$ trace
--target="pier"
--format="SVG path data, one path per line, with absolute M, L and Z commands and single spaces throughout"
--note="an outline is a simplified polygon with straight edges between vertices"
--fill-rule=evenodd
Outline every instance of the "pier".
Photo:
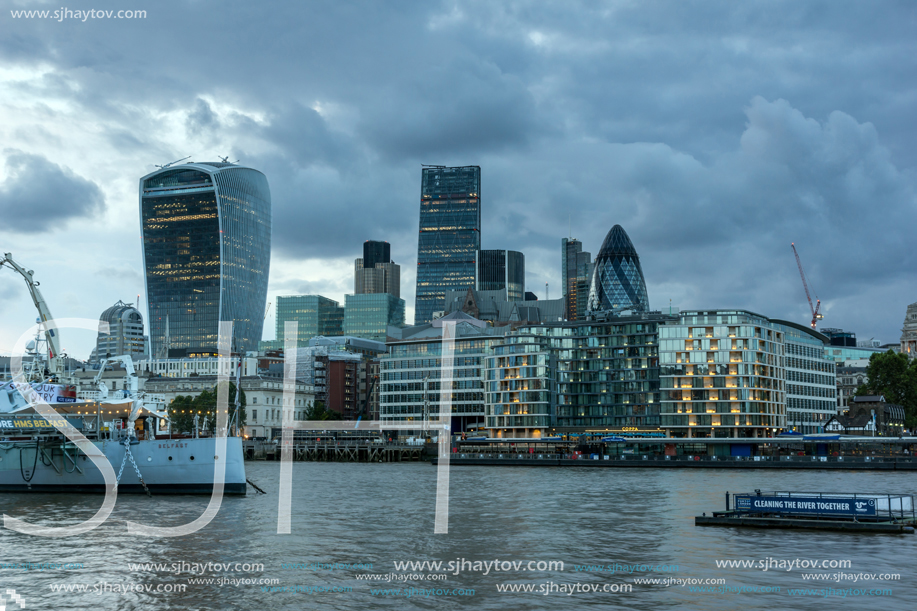
M 917 459 L 911 456 L 884 457 L 858 456 L 785 456 L 723 457 L 700 455 L 659 456 L 655 455 L 624 455 L 618 456 L 562 454 L 529 454 L 453 453 L 450 458 L 450 466 L 496 466 L 614 468 L 719 469 L 779 469 L 917 471 Z M 437 458 L 432 463 L 437 464 Z
M 352 440 L 338 440 L 330 439 L 326 441 L 311 440 L 305 441 L 295 440 L 292 447 L 292 459 L 298 461 L 368 463 L 375 462 L 420 462 L 428 459 L 424 444 L 401 442 L 384 442 L 364 439 Z M 281 457 L 281 443 L 272 441 L 250 441 L 244 441 L 243 449 L 245 460 L 256 460 L 279 461 Z

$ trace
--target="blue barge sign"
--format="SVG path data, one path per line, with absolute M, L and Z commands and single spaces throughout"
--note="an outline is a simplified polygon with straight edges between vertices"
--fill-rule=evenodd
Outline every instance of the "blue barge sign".
M 735 495 L 735 511 L 763 513 L 803 514 L 809 515 L 813 514 L 839 516 L 876 516 L 876 503 L 874 498 L 837 497 L 816 497 Z

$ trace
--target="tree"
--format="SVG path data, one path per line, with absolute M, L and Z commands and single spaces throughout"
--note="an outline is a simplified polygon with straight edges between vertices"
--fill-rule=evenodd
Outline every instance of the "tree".
M 209 429 L 213 431 L 215 427 L 216 408 L 218 393 L 218 385 L 215 385 L 212 390 L 205 390 L 195 397 L 187 396 L 177 396 L 169 406 L 169 414 L 173 432 L 193 432 L 193 423 L 195 415 L 199 416 L 199 425 L 202 426 L 206 415 Z M 236 385 L 232 382 L 228 382 L 228 403 L 229 415 L 233 414 L 236 391 Z M 243 426 L 246 422 L 246 408 L 247 400 L 243 390 L 240 396 L 240 406 L 239 423 Z
M 305 413 L 305 419 L 309 421 L 334 420 L 341 420 L 343 415 L 333 410 L 326 408 L 323 401 L 317 401 L 310 403 Z
M 917 425 L 917 360 L 909 359 L 907 355 L 890 351 L 884 353 L 876 353 L 871 356 L 866 370 L 867 382 L 856 390 L 855 396 L 872 395 L 883 395 L 887 402 L 901 405 L 905 410 L 905 428 L 914 429 Z

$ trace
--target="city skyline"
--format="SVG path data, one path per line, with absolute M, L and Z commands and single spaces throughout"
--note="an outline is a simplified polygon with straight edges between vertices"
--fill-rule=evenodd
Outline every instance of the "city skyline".
M 858 338 L 897 342 L 907 306 L 917 300 L 912 287 L 913 252 L 906 232 L 915 222 L 915 124 L 907 101 L 910 84 L 898 74 L 912 64 L 911 9 L 877 10 L 749 4 L 742 14 L 682 13 L 674 20 L 658 7 L 618 8 L 610 14 L 584 6 L 516 13 L 482 5 L 473 11 L 418 4 L 397 13 L 380 5 L 349 21 L 329 8 L 305 7 L 308 32 L 289 48 L 234 49 L 226 35 L 245 19 L 231 10 L 215 16 L 224 27 L 195 35 L 196 56 L 218 53 L 239 64 L 271 67 L 237 72 L 230 81 L 193 63 L 176 79 L 168 69 L 177 60 L 167 41 L 149 34 L 157 24 L 180 36 L 185 24 L 165 24 L 169 10 L 151 12 L 146 22 L 94 22 L 68 39 L 53 35 L 65 24 L 19 21 L 20 38 L 3 45 L 3 149 L 0 178 L 1 239 L 7 251 L 35 272 L 55 316 L 95 318 L 117 299 L 132 303 L 143 288 L 136 210 L 136 177 L 190 153 L 193 160 L 226 157 L 262 170 L 271 182 L 277 220 L 268 301 L 281 294 L 323 294 L 342 303 L 352 287 L 353 245 L 368 239 L 387 239 L 403 269 L 402 292 L 412 321 L 416 278 L 417 174 L 420 164 L 480 165 L 486 174 L 487 201 L 482 210 L 483 247 L 525 252 L 528 285 L 542 299 L 546 281 L 552 298 L 562 295 L 558 241 L 571 234 L 595 254 L 608 227 L 620 223 L 638 246 L 654 308 L 742 308 L 801 323 L 811 318 L 789 245 L 795 242 L 825 315 L 822 325 L 857 332 Z M 7 316 L 0 338 L 0 351 L 6 351 L 35 318 L 24 285 L 13 274 L 1 273 L 0 304 Z M 87 357 L 95 338 L 77 331 L 63 333 L 65 350 Z M 757 25 L 771 14 L 786 14 L 778 41 Z M 418 44 L 447 40 L 431 61 L 415 58 Z M 97 33 L 124 51 L 119 57 L 100 51 Z M 192 5 L 182 9 L 191 20 L 214 17 Z M 281 7 L 272 19 L 290 19 Z M 379 39 L 379 23 L 390 33 Z

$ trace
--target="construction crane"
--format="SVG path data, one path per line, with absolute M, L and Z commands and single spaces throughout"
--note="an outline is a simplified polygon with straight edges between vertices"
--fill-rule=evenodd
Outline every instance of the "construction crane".
M 811 298 L 807 280 L 799 255 L 795 247 L 795 243 L 791 243 L 791 246 L 794 253 L 800 274 L 812 316 L 810 326 L 815 330 L 818 321 L 824 317 L 819 311 L 820 309 L 820 300 L 815 296 L 816 301 L 814 306 Z
M 265 321 L 270 312 L 270 309 L 272 302 L 268 302 L 266 307 L 264 315 L 264 316 Z
M 52 374 L 59 375 L 63 372 L 63 363 L 59 340 L 55 329 L 45 323 L 54 319 L 38 287 L 40 283 L 33 279 L 34 270 L 25 270 L 13 260 L 11 253 L 6 253 L 0 260 L 0 267 L 7 266 L 20 274 L 26 282 L 31 297 L 39 315 L 40 326 L 46 340 L 49 354 L 49 367 Z

